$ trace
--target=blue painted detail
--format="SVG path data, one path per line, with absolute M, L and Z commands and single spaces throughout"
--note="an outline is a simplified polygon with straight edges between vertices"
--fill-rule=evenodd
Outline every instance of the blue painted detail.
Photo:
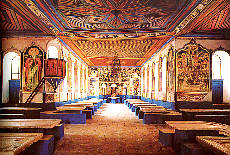
M 95 98 L 99 99 L 99 96 L 87 96 L 88 99 Z
M 40 118 L 45 119 L 61 119 L 63 123 L 68 124 L 86 124 L 86 114 L 84 113 L 79 114 L 73 113 L 40 113 Z
M 212 102 L 216 104 L 223 103 L 223 79 L 220 79 L 216 80 L 212 80 Z
M 50 19 L 48 14 L 47 14 L 45 10 L 44 12 L 44 9 L 34 0 L 32 0 L 35 5 L 40 9 L 38 10 L 41 10 L 44 15 L 45 13 L 45 15 L 54 26 L 55 24 L 56 29 L 57 28 L 61 33 L 62 31 L 57 25 L 54 21 L 55 20 Z M 55 21 L 59 21 L 54 17 L 53 16 L 53 15 L 50 11 L 50 9 L 47 9 L 49 12 L 52 16 L 52 17 L 56 19 Z M 47 7 L 43 2 L 43 5 L 47 8 Z
M 9 103 L 13 103 L 18 104 L 19 102 L 20 85 L 20 80 L 9 80 Z
M 29 154 L 44 155 L 52 155 L 54 151 L 54 136 L 52 135 L 44 135 L 43 138 L 39 139 L 37 142 L 32 144 L 25 152 L 25 154 Z

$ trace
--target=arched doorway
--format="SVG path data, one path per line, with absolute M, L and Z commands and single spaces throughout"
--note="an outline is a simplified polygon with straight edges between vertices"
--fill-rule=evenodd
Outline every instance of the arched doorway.
M 19 102 L 20 81 L 20 57 L 18 53 L 14 52 L 9 52 L 7 53 L 6 53 L 3 59 L 3 77 L 2 96 L 2 103 L 8 103 L 10 100 L 11 98 L 11 102 Z
M 214 102 L 218 102 L 215 100 L 215 96 L 217 96 L 217 97 L 222 95 L 223 97 L 221 100 L 224 102 L 229 103 L 230 101 L 230 74 L 229 70 L 230 62 L 230 55 L 224 50 L 217 50 L 213 53 L 212 58 L 212 74 L 213 84 L 212 82 L 213 90 L 212 88 L 213 94 L 213 98 Z M 222 91 L 222 94 L 214 94 L 217 93 L 221 93 Z M 217 89 L 219 88 L 220 90 Z

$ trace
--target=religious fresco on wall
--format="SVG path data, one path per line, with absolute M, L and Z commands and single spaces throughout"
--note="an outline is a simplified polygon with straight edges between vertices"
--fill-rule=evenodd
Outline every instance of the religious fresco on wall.
M 146 96 L 149 96 L 149 77 L 150 67 L 148 65 L 147 70 L 147 85 Z
M 145 97 L 145 91 L 146 93 L 145 86 L 145 68 L 143 68 L 142 73 L 143 79 L 142 84 L 143 88 L 142 92 L 142 96 Z
M 69 86 L 72 86 L 72 61 L 70 57 L 68 57 L 67 62 L 68 60 L 67 66 L 67 70 L 68 70 L 67 74 L 67 78 L 68 84 Z M 68 87 L 69 91 L 68 89 L 69 92 L 72 91 L 71 88 L 72 87 Z
M 175 56 L 173 47 L 170 47 L 168 51 L 167 64 L 167 100 L 170 101 L 174 101 L 175 84 Z
M 177 100 L 180 101 L 201 101 L 208 92 L 209 90 L 210 74 L 209 69 L 210 71 L 210 54 L 207 49 L 196 43 L 195 40 L 191 40 L 190 43 L 187 44 L 181 49 L 176 53 L 176 82 Z
M 163 58 L 161 57 L 159 58 L 158 69 L 158 91 L 161 92 L 162 92 L 162 64 Z
M 74 73 L 75 81 L 74 79 L 75 83 L 75 92 L 79 91 L 78 90 L 78 66 L 76 62 L 74 68 Z
M 24 77 L 23 84 L 24 82 L 23 89 L 25 91 L 32 91 L 35 89 L 42 77 L 41 78 L 42 74 L 43 64 L 44 55 L 42 51 L 39 47 L 33 45 L 26 49 L 24 53 L 24 63 L 23 67 Z
M 120 74 L 119 72 L 118 78 L 114 79 L 113 77 L 112 79 L 111 71 L 111 67 L 107 67 L 103 68 L 98 68 L 99 80 L 105 82 L 114 82 L 115 79 L 115 82 L 124 82 L 129 81 L 130 78 L 139 77 L 140 77 L 140 68 L 129 68 L 121 67 Z
M 139 78 L 135 78 L 133 81 L 133 93 L 134 95 L 138 95 L 140 91 L 140 85 L 139 87 L 140 83 L 140 79 Z
M 98 68 L 90 67 L 88 68 L 89 82 L 89 95 L 95 95 L 94 91 L 99 88 L 96 87 L 100 87 L 100 94 L 102 94 L 106 93 L 106 95 L 111 95 L 111 84 L 115 82 L 117 84 L 116 93 L 118 94 L 122 94 L 124 91 L 125 93 L 123 86 L 125 84 L 127 85 L 127 89 L 132 89 L 132 93 L 138 94 L 140 91 L 140 83 L 139 85 L 140 79 L 140 68 L 135 68 L 123 67 L 122 66 L 117 78 L 115 80 L 111 74 L 111 67 L 100 67 Z M 102 84 L 104 84 L 106 85 L 105 92 L 102 91 Z M 132 79 L 132 88 L 128 88 L 131 81 Z M 97 83 L 99 82 L 100 84 Z
M 155 99 L 155 64 L 153 61 L 152 66 L 152 87 L 151 98 L 154 99 Z

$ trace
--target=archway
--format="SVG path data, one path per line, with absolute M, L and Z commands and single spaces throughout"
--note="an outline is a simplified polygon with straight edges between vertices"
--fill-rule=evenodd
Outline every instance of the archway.
M 8 103 L 9 101 L 10 96 L 9 85 L 9 80 L 20 80 L 20 57 L 18 53 L 14 52 L 9 52 L 4 56 L 3 61 L 3 78 L 2 95 L 2 103 Z M 18 92 L 20 89 L 20 81 L 17 81 L 17 86 L 19 83 L 19 87 L 17 87 Z M 19 95 L 19 91 L 18 94 L 16 95 Z
M 217 51 L 213 53 L 212 58 L 212 79 L 215 80 L 223 80 L 223 102 L 225 102 L 229 103 L 230 101 L 230 74 L 229 70 L 230 62 L 230 55 L 226 52 L 223 50 L 217 50 Z

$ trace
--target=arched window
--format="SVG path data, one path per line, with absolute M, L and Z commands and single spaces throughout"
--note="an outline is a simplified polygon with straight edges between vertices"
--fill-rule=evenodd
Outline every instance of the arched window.
M 20 79 L 20 56 L 15 52 L 9 52 L 4 56 L 3 61 L 3 79 L 2 96 L 2 101 L 3 103 L 7 103 L 9 100 L 9 80 L 16 79 Z
M 58 58 L 58 49 L 54 46 L 49 46 L 48 48 L 47 57 L 50 58 Z
M 213 53 L 212 58 L 212 79 L 222 79 L 223 81 L 223 102 L 230 102 L 230 74 L 229 70 L 230 62 L 230 56 L 226 51 L 222 50 L 217 50 L 217 51 Z

